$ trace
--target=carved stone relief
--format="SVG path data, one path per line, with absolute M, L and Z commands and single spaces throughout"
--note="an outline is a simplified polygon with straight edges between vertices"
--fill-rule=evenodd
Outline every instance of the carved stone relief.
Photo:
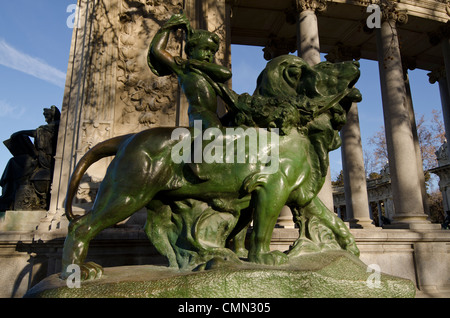
M 115 125 L 114 129 L 115 135 L 139 131 L 154 126 L 174 126 L 177 106 L 178 86 L 176 77 L 170 76 L 159 78 L 152 74 L 147 65 L 147 51 L 152 37 L 159 28 L 162 22 L 169 18 L 173 12 L 179 11 L 182 7 L 181 1 L 138 1 L 122 0 L 119 27 L 119 49 L 117 81 Z M 169 48 L 179 55 L 181 51 L 180 38 L 171 40 Z
M 105 158 L 92 165 L 83 178 L 83 181 L 80 185 L 75 202 L 74 202 L 77 207 L 85 210 L 88 209 L 93 202 L 100 184 L 106 172 L 106 170 L 112 159 L 110 158 Z M 83 122 L 81 130 L 82 142 L 83 147 L 79 151 L 79 158 L 81 156 L 99 143 L 112 137 L 111 122 L 88 121 Z
M 90 60 L 85 87 L 87 87 L 81 112 L 82 119 L 78 134 L 78 143 L 76 154 L 77 161 L 90 149 L 98 143 L 115 136 L 138 132 L 151 127 L 164 126 L 175 126 L 178 97 L 178 83 L 175 76 L 157 77 L 150 70 L 147 64 L 147 53 L 151 39 L 160 27 L 173 13 L 182 9 L 182 2 L 175 0 L 170 1 L 150 0 L 117 0 L 110 2 L 100 0 L 93 11 Z M 112 158 L 105 158 L 96 163 L 87 171 L 79 188 L 77 197 L 74 203 L 79 208 L 86 210 L 91 206 L 99 185 Z M 181 55 L 181 35 L 170 40 L 169 48 L 176 55 Z

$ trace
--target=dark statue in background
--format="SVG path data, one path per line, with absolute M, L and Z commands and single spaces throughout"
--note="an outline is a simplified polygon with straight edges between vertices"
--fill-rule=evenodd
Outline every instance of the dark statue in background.
M 170 267 L 186 271 L 204 269 L 242 262 L 282 266 L 296 260 L 304 254 L 333 250 L 344 250 L 358 257 L 359 251 L 352 235 L 344 223 L 316 197 L 325 181 L 328 165 L 328 153 L 341 145 L 339 131 L 346 122 L 346 115 L 352 103 L 361 101 L 361 94 L 354 86 L 360 76 L 359 63 L 353 61 L 335 64 L 324 62 L 312 67 L 300 58 L 292 55 L 282 55 L 270 61 L 257 79 L 257 88 L 253 95 L 236 93 L 225 84 L 232 72 L 212 62 L 218 47 L 217 36 L 210 32 L 191 30 L 189 23 L 183 14 L 176 14 L 168 21 L 155 36 L 150 46 L 148 60 L 151 70 L 158 76 L 176 74 L 188 99 L 191 128 L 161 127 L 110 139 L 95 146 L 80 160 L 69 182 L 65 211 L 70 223 L 63 253 L 61 278 L 68 278 L 67 268 L 72 264 L 80 265 L 83 279 L 100 278 L 103 271 L 101 266 L 86 260 L 90 241 L 104 229 L 118 223 L 144 207 L 148 210 L 148 215 L 144 230 L 157 250 L 168 259 Z M 73 214 L 71 205 L 83 175 L 93 163 L 107 156 L 115 156 L 101 184 L 92 209 L 82 216 Z M 270 251 L 271 236 L 280 211 L 285 204 L 290 207 L 299 230 L 299 238 L 288 252 Z M 187 60 L 172 55 L 166 50 L 170 35 L 180 29 L 185 30 Z M 271 158 L 270 165 L 264 160 L 252 161 L 248 159 L 255 143 L 246 142 L 246 134 L 229 134 L 229 127 L 253 132 L 259 147 L 258 157 Z M 234 152 L 218 154 L 222 150 L 241 141 L 247 156 L 245 162 L 239 162 L 238 148 L 232 148 Z M 217 118 L 216 111 L 218 96 L 228 105 L 228 114 L 223 118 Z M 191 160 L 199 152 L 215 158 L 212 162 Z M 246 247 L 245 243 L 248 225 L 252 222 L 253 227 Z M 196 120 L 202 122 L 196 128 Z M 270 138 L 270 144 L 262 143 Z
M 37 129 L 20 131 L 12 134 L 10 139 L 3 142 L 14 157 L 10 159 L 6 167 L 0 180 L 0 185 L 2 188 L 2 195 L 0 198 L 0 213 L 9 210 L 43 210 L 47 209 L 49 205 L 50 189 L 53 173 L 54 161 L 60 117 L 60 111 L 55 105 L 48 108 L 44 108 L 43 113 L 47 124 L 39 127 Z M 34 139 L 34 143 L 30 139 L 30 137 Z

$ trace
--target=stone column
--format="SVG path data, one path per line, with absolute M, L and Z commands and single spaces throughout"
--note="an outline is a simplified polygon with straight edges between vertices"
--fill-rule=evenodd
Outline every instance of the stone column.
M 382 215 L 383 217 L 382 213 L 382 209 L 380 201 L 377 201 L 378 216 L 379 226 L 381 227 L 383 224 Z
M 435 70 L 428 74 L 430 83 L 433 84 L 437 82 L 439 83 L 439 87 L 441 99 L 442 107 L 442 113 L 444 121 L 445 133 L 448 142 L 450 139 L 450 91 L 448 88 L 448 81 L 446 75 L 445 68 L 443 67 Z M 448 155 L 450 158 L 450 148 L 447 148 Z
M 359 228 L 374 228 L 373 220 L 370 218 L 368 196 L 367 191 L 366 178 L 360 130 L 357 104 L 354 102 L 347 116 L 347 123 L 341 131 L 341 136 L 342 142 L 341 151 L 343 166 L 344 183 L 346 204 L 349 220 L 352 227 Z
M 326 0 L 296 0 L 297 20 L 297 44 L 298 56 L 304 59 L 309 64 L 312 66 L 320 63 L 320 49 L 318 25 L 316 11 L 320 12 L 326 10 Z M 334 211 L 333 202 L 330 167 L 329 169 L 323 186 L 318 195 L 320 199 L 330 211 Z
M 398 38 L 396 26 L 397 22 L 407 22 L 407 14 L 396 9 L 395 4 L 382 5 L 383 13 L 383 21 L 380 29 L 377 29 L 377 47 L 382 95 L 387 147 L 392 183 L 392 189 L 395 211 L 394 226 L 409 228 L 415 223 L 430 223 L 426 220 L 427 216 L 424 212 L 422 196 L 419 179 L 417 173 L 410 173 L 418 170 L 411 125 L 408 112 L 405 105 L 406 101 L 406 92 Z
M 340 133 L 342 141 L 341 152 L 342 157 L 345 195 L 347 218 L 352 228 L 371 228 L 375 227 L 371 218 L 370 214 L 363 154 L 357 104 L 353 103 L 347 115 L 347 122 Z M 327 60 L 331 62 L 339 62 L 352 60 L 361 56 L 358 48 L 354 48 L 338 46 L 326 56 Z
M 406 96 L 406 101 L 405 105 L 410 117 L 410 121 L 416 156 L 417 172 L 420 184 L 421 189 L 424 212 L 429 216 L 429 207 L 428 196 L 426 192 L 425 179 L 423 168 L 423 163 L 419 140 L 417 130 L 415 115 L 413 104 L 412 95 L 409 78 L 408 69 L 414 70 L 416 66 L 415 60 L 406 57 L 402 57 L 405 86 Z
M 447 93 L 450 94 L 450 33 L 450 25 L 447 23 L 446 27 L 443 29 L 444 37 L 441 43 L 443 52 L 445 66 L 447 82 L 447 89 L 448 89 Z
M 324 11 L 326 8 L 326 0 L 296 0 L 296 8 L 298 13 L 297 20 L 297 42 L 298 56 L 302 58 L 312 66 L 320 62 L 320 49 L 318 25 L 316 11 Z
M 442 194 L 444 211 L 448 215 L 450 215 L 450 158 L 448 148 L 450 148 L 448 142 L 444 142 L 441 146 L 436 153 L 438 163 L 438 167 L 428 170 L 431 172 L 439 176 L 439 187 Z

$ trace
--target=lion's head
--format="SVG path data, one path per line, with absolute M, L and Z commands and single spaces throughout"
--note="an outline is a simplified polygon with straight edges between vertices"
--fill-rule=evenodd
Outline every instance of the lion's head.
M 293 127 L 304 126 L 320 114 L 326 112 L 335 118 L 335 129 L 339 130 L 345 122 L 345 114 L 349 109 L 352 102 L 358 102 L 362 99 L 359 90 L 353 87 L 359 78 L 360 74 L 358 62 L 350 62 L 336 63 L 322 62 L 313 67 L 297 56 L 289 55 L 282 55 L 270 61 L 257 79 L 257 87 L 253 95 L 243 94 L 239 96 L 237 108 L 241 111 L 236 115 L 236 124 L 240 124 L 267 128 L 276 127 L 281 129 L 283 134 Z
M 306 96 L 310 98 L 325 97 L 339 94 L 354 86 L 359 78 L 360 74 L 359 67 L 359 62 L 344 62 L 338 63 L 322 62 L 312 67 L 302 59 L 296 56 L 290 55 L 282 55 L 268 62 L 266 67 L 259 76 L 257 82 L 257 87 L 253 95 L 272 97 L 278 97 L 283 96 L 287 97 L 302 96 Z M 356 103 L 362 99 L 359 93 L 356 89 L 349 93 Z

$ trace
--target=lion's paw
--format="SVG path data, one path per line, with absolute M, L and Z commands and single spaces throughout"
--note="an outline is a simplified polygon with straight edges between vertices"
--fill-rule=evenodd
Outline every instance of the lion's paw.
M 98 279 L 102 277 L 103 273 L 103 268 L 99 265 L 93 262 L 90 262 L 83 264 L 80 266 L 81 274 L 81 280 L 87 280 Z
M 81 281 L 92 280 L 101 278 L 103 274 L 103 268 L 99 265 L 93 262 L 90 262 L 79 265 L 79 277 Z M 72 271 L 65 271 L 67 272 L 62 272 L 60 276 L 61 279 L 67 279 L 73 275 L 75 273 Z
M 253 255 L 249 255 L 250 259 L 251 262 L 268 265 L 281 265 L 288 262 L 288 257 L 286 254 L 276 250 L 277 251 L 273 251 L 266 253 L 260 253 Z
M 359 257 L 360 253 L 360 252 L 353 237 L 353 236 L 350 235 L 344 239 L 342 239 L 340 240 L 340 244 L 343 249 L 356 256 Z
M 240 258 L 248 258 L 249 252 L 247 249 L 243 248 L 239 248 L 234 251 L 236 255 Z
M 360 253 L 360 252 L 355 242 L 353 242 L 351 243 L 347 245 L 346 245 L 345 249 L 349 252 L 358 257 L 359 257 Z

